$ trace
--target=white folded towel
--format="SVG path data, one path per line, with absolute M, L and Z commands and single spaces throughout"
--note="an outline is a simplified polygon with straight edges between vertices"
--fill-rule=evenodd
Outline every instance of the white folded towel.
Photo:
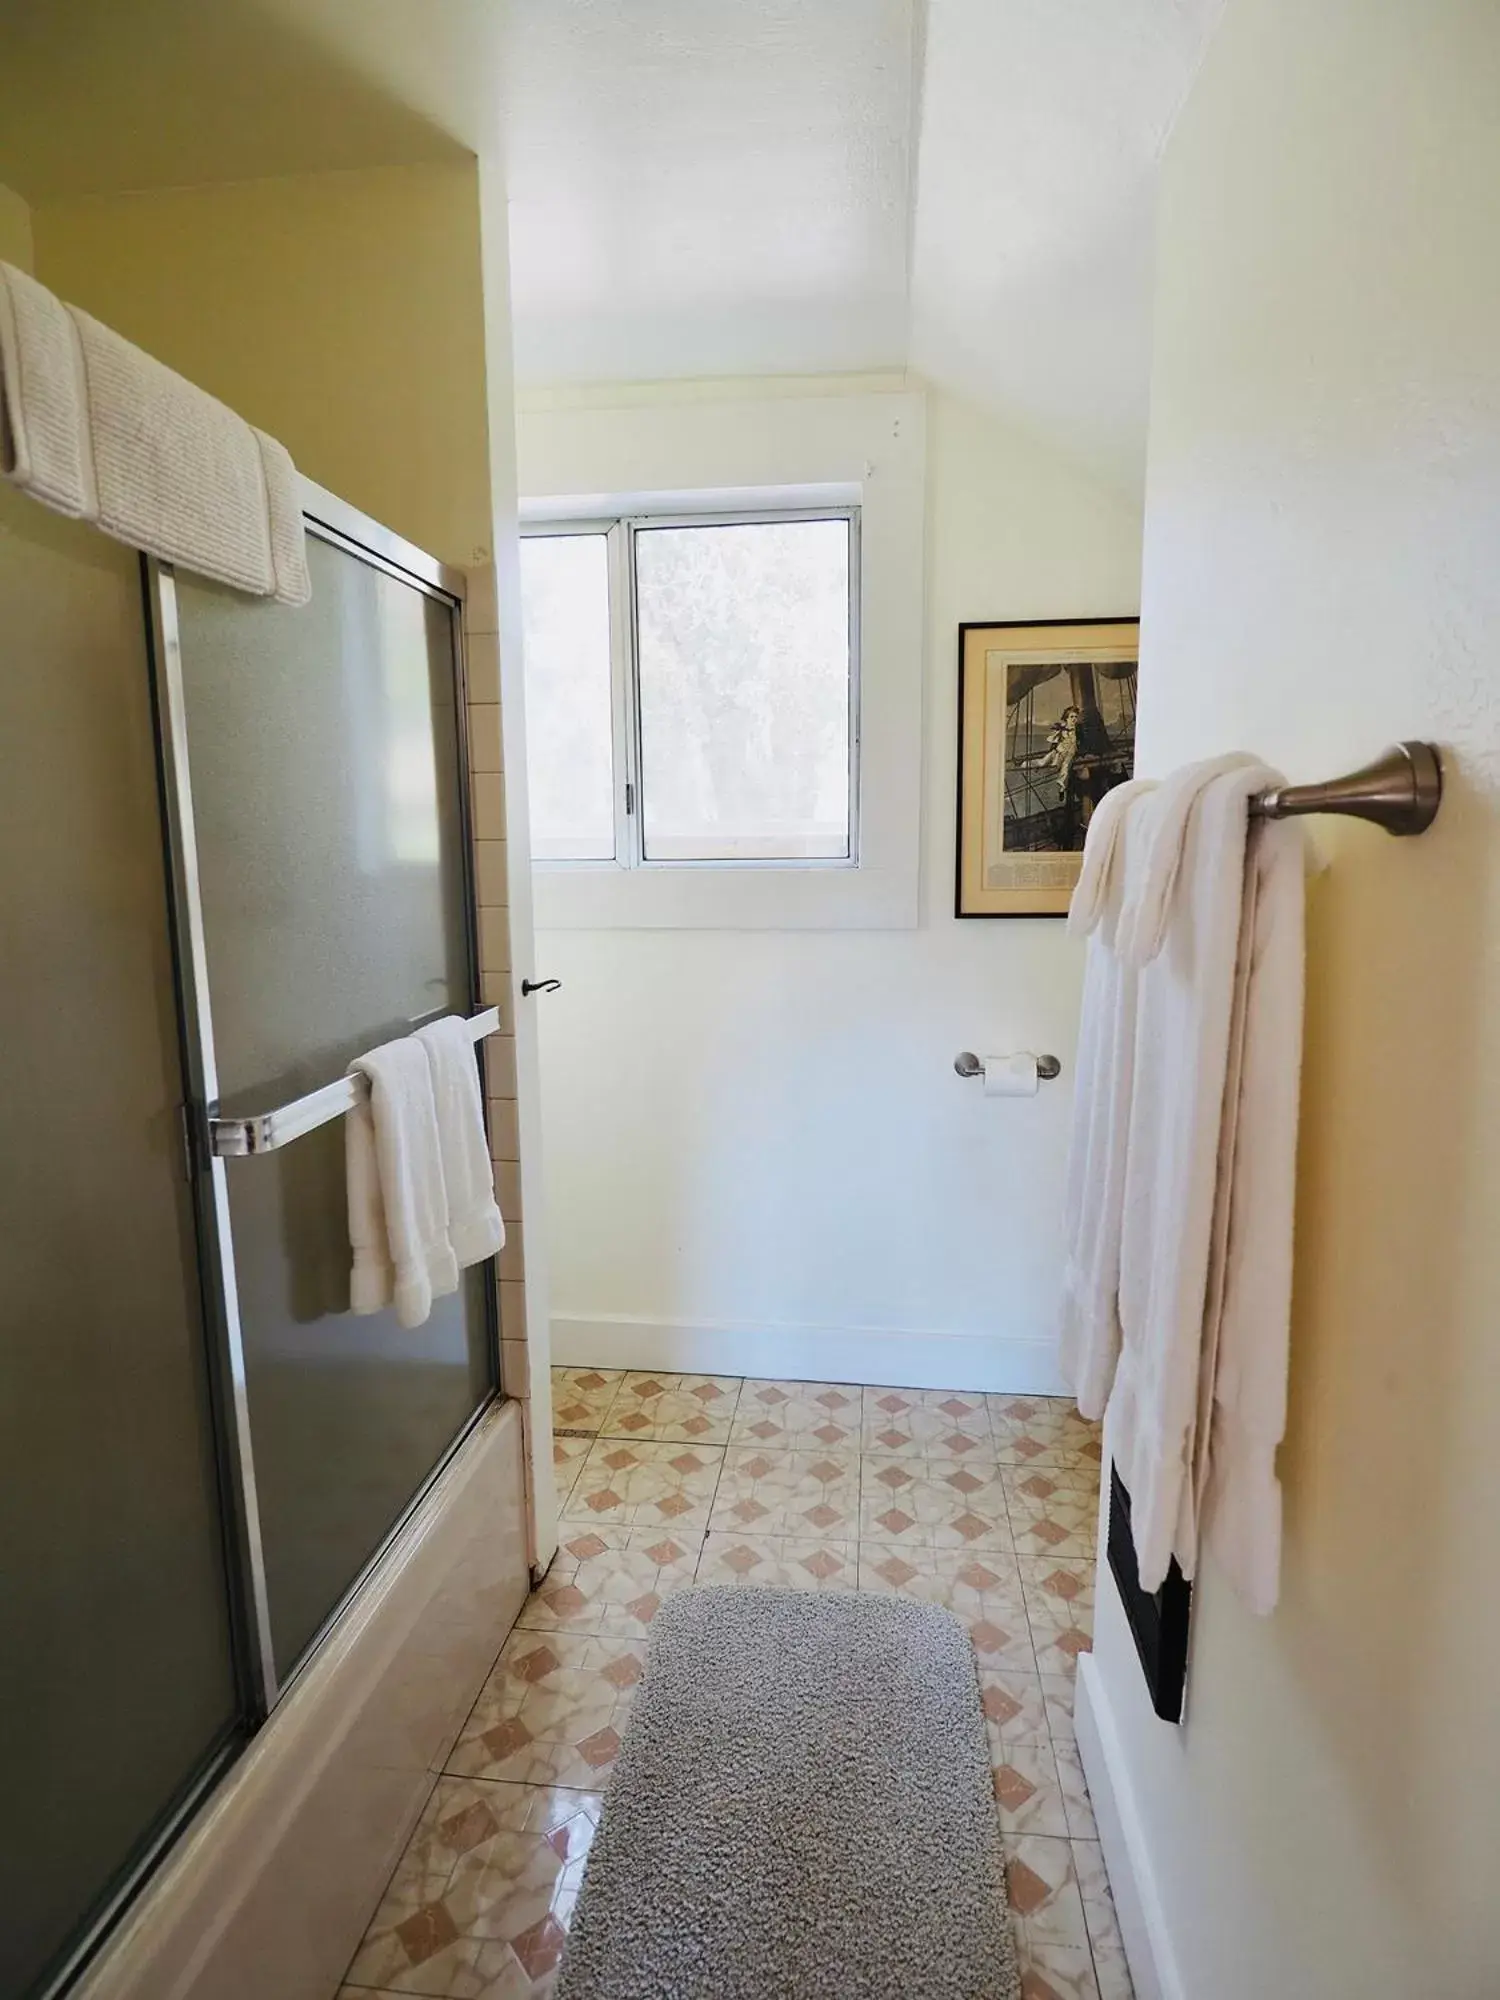
M 504 1226 L 494 1194 L 494 1174 L 483 1121 L 483 1109 L 474 1044 L 467 1023 L 455 1016 L 446 1016 L 419 1029 L 415 1038 L 426 1050 L 431 1070 L 448 1215 L 448 1237 L 460 1269 L 497 1254 L 505 1242 Z
M 1127 845 L 1138 866 L 1143 858 L 1139 805 L 1156 788 L 1151 780 L 1132 780 L 1107 793 L 1090 820 L 1081 873 L 1069 907 L 1068 930 L 1088 938 L 1079 1044 L 1075 1063 L 1072 1131 L 1066 1180 L 1064 1264 L 1058 1327 L 1059 1365 L 1082 1413 L 1094 1420 L 1103 1414 L 1112 1385 L 1120 1342 L 1117 1302 L 1121 1222 L 1136 1020 L 1136 974 L 1115 953 L 1115 933 L 1126 894 Z
M 402 1326 L 415 1327 L 427 1319 L 434 1298 L 458 1289 L 458 1265 L 448 1237 L 448 1216 L 431 1067 L 425 1046 L 412 1036 L 380 1046 L 355 1060 L 348 1072 L 368 1079 L 369 1096 L 346 1115 L 346 1170 L 352 1263 L 350 1308 L 357 1313 L 374 1313 L 393 1302 Z
M 131 546 L 255 595 L 301 605 L 311 594 L 295 469 L 284 447 L 211 396 L 10 265 L 0 263 L 0 474 L 59 512 L 91 522 Z
M 82 350 L 68 309 L 51 292 L 12 266 L 0 262 L 0 473 L 54 510 L 75 518 L 96 519 L 98 510 Z
M 1238 1489 L 1253 1480 L 1262 1504 L 1271 1485 L 1276 1411 L 1259 1375 L 1268 1353 L 1270 1377 L 1285 1382 L 1285 1330 L 1294 1162 L 1286 1133 L 1295 1134 L 1295 1085 L 1300 1053 L 1300 1005 L 1288 1006 L 1282 976 L 1269 979 L 1260 947 L 1262 922 L 1278 943 L 1270 962 L 1284 970 L 1288 943 L 1300 967 L 1302 866 L 1297 830 L 1277 828 L 1272 842 L 1279 866 L 1257 878 L 1258 913 L 1243 939 L 1249 796 L 1280 778 L 1247 757 L 1194 767 L 1166 783 L 1143 810 L 1150 821 L 1144 871 L 1132 876 L 1121 932 L 1136 919 L 1128 945 L 1148 953 L 1138 975 L 1138 1015 L 1121 1233 L 1119 1308 L 1122 1347 L 1108 1411 L 1110 1450 L 1132 1501 L 1132 1524 L 1142 1586 L 1159 1588 L 1175 1552 L 1189 1576 L 1196 1560 L 1203 1424 L 1217 1397 L 1216 1369 L 1232 1347 L 1258 1384 L 1254 1446 Z M 1252 1093 L 1264 1085 L 1277 1098 L 1269 1145 Z M 1273 1258 L 1265 1281 L 1245 1268 L 1238 1240 L 1242 1232 L 1255 1254 Z M 1290 875 L 1280 856 L 1283 832 L 1295 842 Z

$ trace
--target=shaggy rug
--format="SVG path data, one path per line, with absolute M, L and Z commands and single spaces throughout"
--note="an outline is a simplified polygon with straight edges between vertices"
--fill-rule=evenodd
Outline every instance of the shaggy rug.
M 577 1905 L 555 2000 L 1018 2000 L 1020 1988 L 1008 1916 L 986 1737 L 968 1633 L 950 1612 L 889 1596 L 715 1586 L 671 1596 L 654 1620 L 645 1676 L 634 1702 Z

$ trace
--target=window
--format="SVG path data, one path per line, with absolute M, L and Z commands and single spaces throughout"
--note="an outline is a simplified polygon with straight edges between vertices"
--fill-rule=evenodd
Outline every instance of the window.
M 849 866 L 857 861 L 858 512 L 851 507 L 751 516 L 649 517 L 532 526 L 521 542 L 528 770 L 533 858 L 544 863 L 641 868 L 712 864 Z
M 522 571 L 528 790 L 533 859 L 607 861 L 615 859 L 615 834 L 611 624 L 607 535 L 599 532 L 539 536 L 522 541 Z

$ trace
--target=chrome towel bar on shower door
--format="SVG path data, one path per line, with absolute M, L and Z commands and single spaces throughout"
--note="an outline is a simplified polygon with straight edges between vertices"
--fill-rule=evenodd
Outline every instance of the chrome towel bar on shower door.
M 214 1155 L 223 1158 L 241 1157 L 273 1151 L 344 1114 L 364 1100 L 369 1087 L 361 1076 L 346 1076 L 274 1110 L 241 1118 L 214 1117 L 209 1120 L 210 1143 Z M 466 1024 L 475 1043 L 499 1031 L 499 1008 L 489 1008 L 469 1018 Z

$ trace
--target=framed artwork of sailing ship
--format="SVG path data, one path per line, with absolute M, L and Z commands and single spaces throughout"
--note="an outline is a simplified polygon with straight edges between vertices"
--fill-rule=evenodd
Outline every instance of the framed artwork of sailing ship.
M 959 724 L 956 916 L 1064 916 L 1079 873 L 1088 820 L 1105 793 L 1131 776 L 1134 768 L 1138 627 L 1137 619 L 964 624 L 959 629 Z

